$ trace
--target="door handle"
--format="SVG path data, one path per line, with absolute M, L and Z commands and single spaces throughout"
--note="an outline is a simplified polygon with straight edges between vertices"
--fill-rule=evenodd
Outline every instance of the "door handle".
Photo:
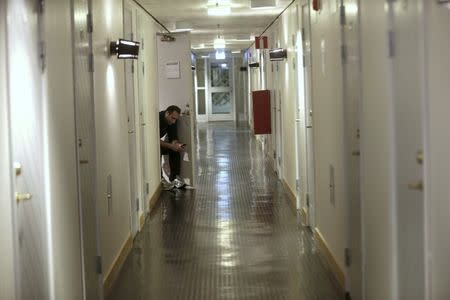
M 305 127 L 307 128 L 312 128 L 312 125 L 308 125 L 308 126 Z
M 423 153 L 420 149 L 417 153 L 416 158 L 416 162 L 420 165 L 424 164 L 423 163 Z
M 22 171 L 22 165 L 20 163 L 16 162 L 14 162 L 13 166 L 15 171 L 15 175 L 17 176 L 21 175 Z
M 360 151 L 358 150 L 354 150 L 356 151 L 352 151 L 352 156 L 360 156 Z
M 129 130 L 128 133 L 130 134 L 136 132 L 133 130 Z
M 412 190 L 423 191 L 424 187 L 423 185 L 423 181 L 421 180 L 419 180 L 419 181 L 411 183 L 408 184 L 408 189 Z
M 27 200 L 31 200 L 32 196 L 32 194 L 28 193 L 15 193 L 15 197 L 17 202 L 19 203 L 19 202 Z
M 87 160 L 80 160 L 79 163 L 82 164 L 87 164 L 90 162 Z
M 299 122 L 301 121 L 301 119 L 297 119 L 294 121 Z

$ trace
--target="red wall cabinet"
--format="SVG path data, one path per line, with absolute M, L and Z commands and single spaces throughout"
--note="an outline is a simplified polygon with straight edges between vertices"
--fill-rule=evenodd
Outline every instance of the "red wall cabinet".
M 252 92 L 253 106 L 253 128 L 254 134 L 271 134 L 271 120 L 270 97 L 270 90 L 260 90 Z

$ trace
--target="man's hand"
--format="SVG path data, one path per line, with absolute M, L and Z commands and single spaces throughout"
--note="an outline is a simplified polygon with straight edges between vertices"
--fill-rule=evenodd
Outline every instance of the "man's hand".
M 177 142 L 179 141 L 175 141 L 173 142 L 172 143 L 172 149 L 173 151 L 180 152 L 184 151 L 184 144 Z

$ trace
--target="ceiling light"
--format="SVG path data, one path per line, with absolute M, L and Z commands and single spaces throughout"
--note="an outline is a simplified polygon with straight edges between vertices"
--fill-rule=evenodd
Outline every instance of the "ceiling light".
M 210 2 L 208 4 L 208 15 L 213 16 L 222 16 L 229 15 L 231 12 L 231 6 L 229 1 L 218 1 L 220 0 L 216 1 Z
M 235 50 L 237 51 L 232 51 L 233 54 L 239 54 L 242 52 L 239 50 Z
M 224 49 L 225 47 L 225 41 L 224 39 L 219 37 L 219 38 L 214 39 L 214 49 Z
M 225 52 L 222 50 L 217 50 L 215 54 L 215 58 L 218 60 L 224 60 L 226 56 L 225 57 Z

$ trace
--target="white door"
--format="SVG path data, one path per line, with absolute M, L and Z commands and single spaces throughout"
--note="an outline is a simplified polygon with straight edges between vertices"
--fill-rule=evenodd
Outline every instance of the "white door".
M 233 68 L 231 59 L 223 60 L 210 59 L 209 64 L 208 81 L 209 85 L 208 120 L 211 121 L 219 121 L 234 120 L 234 102 L 232 90 L 233 88 Z
M 97 210 L 96 185 L 96 148 L 95 125 L 94 115 L 95 111 L 93 93 L 93 74 L 89 68 L 89 57 L 92 50 L 91 31 L 87 23 L 89 11 L 88 3 L 84 0 L 75 0 L 73 3 L 73 20 L 74 32 L 79 33 L 74 35 L 74 43 L 73 48 L 74 54 L 74 82 L 75 86 L 74 91 L 77 145 L 78 173 L 78 187 L 81 212 L 80 218 L 82 241 L 83 281 L 86 299 L 101 299 L 102 291 L 102 277 L 98 269 L 97 260 L 100 256 L 99 234 Z
M 313 127 L 313 111 L 312 78 L 311 51 L 311 42 L 310 9 L 309 5 L 306 4 L 302 6 L 302 32 L 303 36 L 304 72 L 305 114 L 304 119 L 305 117 L 306 155 L 306 199 L 304 208 L 307 213 L 307 224 L 313 228 L 315 225 L 315 175 L 314 152 Z
M 423 147 L 423 108 L 424 80 L 423 76 L 425 72 L 424 63 L 424 24 L 422 7 L 423 0 L 410 0 L 390 2 L 388 13 L 392 27 L 390 53 L 393 69 L 395 139 L 396 159 L 395 172 L 396 170 L 397 209 L 398 269 L 399 299 L 424 299 L 425 295 L 424 290 L 424 207 L 422 153 Z
M 296 139 L 297 179 L 296 183 L 297 203 L 297 208 L 301 210 L 307 216 L 306 206 L 306 198 L 307 190 L 306 186 L 307 178 L 306 150 L 306 120 L 305 113 L 306 109 L 305 100 L 305 88 L 304 67 L 303 69 L 304 61 L 303 46 L 302 42 L 303 36 L 300 29 L 302 23 L 301 16 L 301 8 L 298 4 L 296 7 L 296 36 L 295 40 L 296 58 L 296 68 L 295 72 L 296 76 L 297 93 L 296 106 Z
M 282 126 L 282 115 L 281 92 L 280 85 L 281 80 L 279 78 L 280 74 L 279 69 L 279 62 L 276 62 L 274 67 L 276 71 L 274 78 L 274 93 L 276 116 L 275 114 L 276 123 L 276 169 L 278 177 L 281 181 L 283 179 L 282 158 L 283 145 Z
M 347 187 L 349 203 L 349 216 L 348 220 L 349 240 L 347 241 L 348 253 L 351 257 L 351 262 L 348 268 L 348 274 L 346 282 L 348 291 L 353 299 L 362 299 L 362 238 L 360 183 L 360 146 L 359 142 L 360 134 L 359 116 L 361 91 L 361 83 L 359 39 L 359 27 L 358 0 L 343 0 L 343 4 L 345 13 L 345 18 L 341 24 L 342 40 L 342 45 L 344 45 L 345 52 L 342 57 L 344 109 L 345 129 L 345 138 L 346 156 L 345 156 Z
M 10 121 L 11 139 L 11 157 L 17 168 L 15 179 L 13 183 L 13 191 L 19 196 L 20 200 L 6 199 L 6 201 L 14 201 L 15 257 L 17 299 L 50 299 L 49 282 L 53 280 L 50 268 L 49 241 L 48 230 L 49 217 L 47 213 L 49 204 L 46 200 L 46 176 L 43 125 L 42 76 L 43 65 L 37 47 L 41 43 L 42 15 L 36 1 L 26 0 L 9 0 L 7 4 L 7 28 L 8 38 L 7 43 L 8 57 Z
M 138 210 L 139 202 L 137 178 L 137 150 L 135 118 L 135 99 L 134 78 L 135 60 L 124 60 L 125 70 L 125 82 L 126 104 L 127 110 L 128 132 L 129 155 L 130 177 L 130 199 L 131 231 L 133 236 L 135 236 L 139 229 L 139 223 Z M 133 40 L 132 15 L 132 11 L 126 7 L 124 10 L 124 35 L 125 39 Z

